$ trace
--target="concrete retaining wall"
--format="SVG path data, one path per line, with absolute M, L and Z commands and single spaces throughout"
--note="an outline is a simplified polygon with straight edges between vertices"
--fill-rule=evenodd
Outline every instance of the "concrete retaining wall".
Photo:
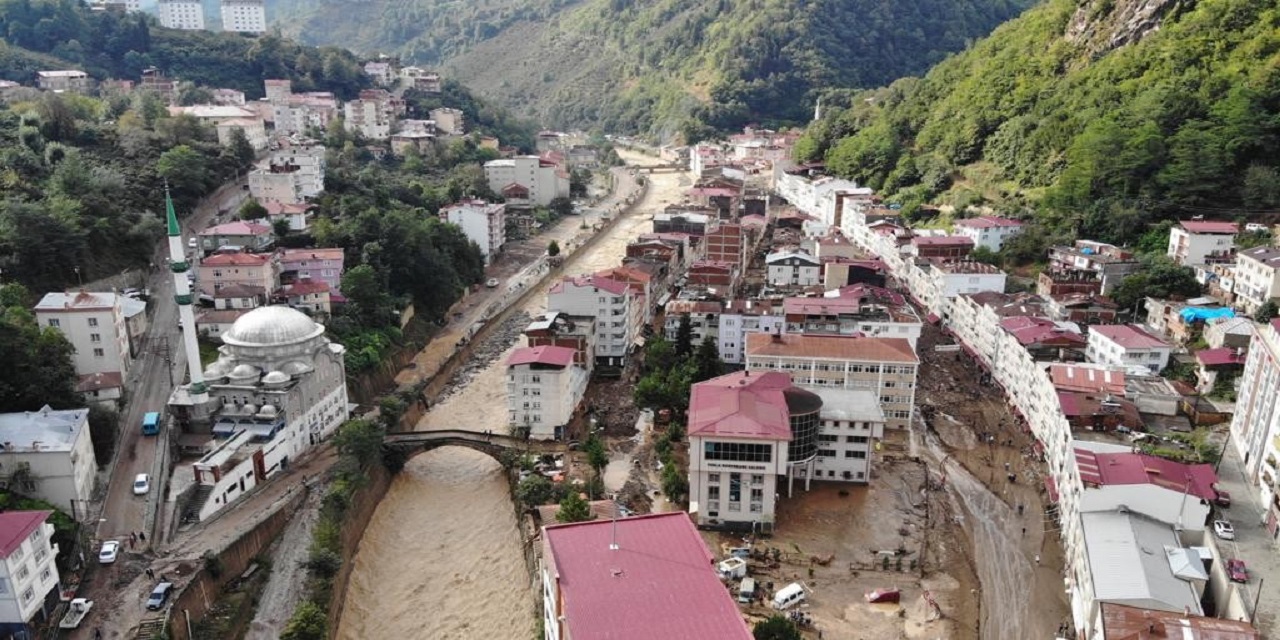
M 341 533 L 342 549 L 342 564 L 334 579 L 328 613 L 330 638 L 336 633 L 345 604 L 345 595 L 354 566 L 354 558 L 369 521 L 389 488 L 393 477 L 381 464 L 375 464 L 367 473 L 367 484 L 357 491 L 351 500 L 344 521 Z

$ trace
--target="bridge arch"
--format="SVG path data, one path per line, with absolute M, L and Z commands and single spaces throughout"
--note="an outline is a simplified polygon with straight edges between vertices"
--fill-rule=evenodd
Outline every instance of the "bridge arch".
M 486 454 L 500 463 L 510 460 L 510 452 L 546 453 L 564 451 L 564 446 L 559 443 L 528 440 L 503 434 L 460 430 L 442 430 L 438 431 L 406 432 L 387 434 L 383 441 L 384 448 L 399 453 L 402 461 L 406 462 L 416 455 L 445 446 L 457 446 L 471 449 Z

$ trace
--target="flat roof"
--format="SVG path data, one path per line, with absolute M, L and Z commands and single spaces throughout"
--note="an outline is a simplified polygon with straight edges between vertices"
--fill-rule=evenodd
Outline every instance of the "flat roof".
M 36 411 L 6 413 L 0 414 L 0 443 L 3 443 L 5 452 L 15 451 L 32 452 L 69 452 L 73 447 L 81 430 L 87 423 L 88 409 L 54 410 L 47 405 Z
M 563 607 L 563 618 L 569 637 L 608 640 L 638 640 L 700 638 L 723 640 L 751 640 L 752 636 L 738 608 L 715 572 L 714 559 L 686 513 L 675 512 L 604 521 L 593 521 L 543 527 L 546 548 L 553 559 Z
M 109 310 L 114 308 L 117 302 L 117 294 L 109 292 L 89 292 L 81 290 L 77 292 L 52 292 L 45 294 L 35 308 L 36 312 L 75 311 Z
M 823 419 L 884 423 L 885 419 L 877 394 L 869 389 L 843 389 L 819 386 L 802 386 L 801 388 L 821 396 L 823 403 L 819 416 Z
M 1192 583 L 1177 576 L 1164 548 L 1182 548 L 1172 527 L 1131 513 L 1110 512 L 1087 512 L 1081 514 L 1086 551 L 1092 574 L 1095 597 L 1097 601 L 1108 601 L 1179 613 L 1188 610 L 1198 615 L 1202 613 L 1199 600 Z
M 824 359 L 873 362 L 893 362 L 915 364 L 919 361 L 909 341 L 902 338 L 887 338 L 856 336 L 830 336 L 826 335 L 749 333 L 747 337 L 746 354 L 750 356 L 819 358 Z

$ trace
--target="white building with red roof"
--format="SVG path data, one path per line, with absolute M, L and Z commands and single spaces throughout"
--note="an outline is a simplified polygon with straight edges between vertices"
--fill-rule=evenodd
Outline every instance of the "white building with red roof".
M 74 348 L 73 362 L 76 372 L 82 378 L 100 373 L 118 374 L 121 379 L 126 379 L 133 364 L 133 357 L 124 313 L 122 296 L 109 292 L 52 292 L 45 295 L 34 309 L 38 324 L 43 328 L 52 328 L 62 333 Z
M 620 366 L 624 363 L 628 354 L 638 341 L 644 312 L 643 305 L 628 283 L 596 275 L 565 277 L 551 287 L 547 295 L 547 311 L 577 316 L 591 316 L 596 318 L 597 333 L 596 348 L 596 361 L 599 365 Z
M 478 245 L 487 265 L 491 262 L 495 254 L 499 252 L 505 242 L 505 206 L 476 199 L 466 199 L 442 208 L 440 212 L 441 219 L 458 226 L 466 237 Z
M 1184 220 L 1171 227 L 1167 255 L 1180 265 L 1189 266 L 1218 261 L 1230 261 L 1235 254 L 1235 237 L 1240 230 L 1235 222 L 1200 220 Z
M 1089 328 L 1088 345 L 1085 353 L 1088 360 L 1097 364 L 1145 367 L 1155 374 L 1167 368 L 1172 348 L 1168 342 L 1152 334 L 1140 326 L 1132 324 L 1124 325 L 1094 325 Z
M 260 223 L 240 221 L 236 221 L 207 228 L 199 233 L 201 251 L 205 253 L 213 252 L 224 247 L 231 247 L 239 250 L 254 251 L 264 250 L 274 242 L 274 233 L 271 227 Z
M 1203 531 L 1217 493 L 1215 488 L 1218 478 L 1211 464 L 1185 464 L 1155 456 L 1129 452 L 1105 452 L 1077 446 L 1074 452 L 1081 480 L 1085 489 L 1080 499 L 1080 512 L 1102 511 L 1113 512 L 1123 507 L 1164 523 L 1181 527 L 1184 531 Z
M 975 247 L 985 248 L 993 252 L 1001 249 L 1005 240 L 1021 232 L 1023 225 L 1020 221 L 994 216 L 979 216 L 959 220 L 954 223 L 955 233 L 970 238 Z
M 491 190 L 498 194 L 510 186 L 517 185 L 527 190 L 529 199 L 533 205 L 546 206 L 556 198 L 570 196 L 568 173 L 553 161 L 533 156 L 516 156 L 514 157 L 489 161 L 484 164 L 484 171 Z
M 600 520 L 543 527 L 540 571 L 543 600 L 543 627 L 546 640 L 682 640 L 686 639 L 751 640 L 752 636 L 742 614 L 715 571 L 715 559 L 688 517 L 682 513 L 659 513 L 610 521 Z
M 42 611 L 51 611 L 58 604 L 60 577 L 55 560 L 60 548 L 51 542 L 55 527 L 46 521 L 53 511 L 11 511 L 0 514 L 0 583 L 6 587 L 0 594 L 0 626 L 7 637 L 22 638 L 37 637 L 35 620 Z
M 544 346 L 517 348 L 507 360 L 507 400 L 509 424 L 528 431 L 529 437 L 538 440 L 563 439 L 566 427 L 573 417 L 585 393 L 589 379 L 589 371 L 574 363 L 576 351 L 572 347 Z
M 280 265 L 278 254 L 269 253 L 257 253 L 223 252 L 207 256 L 200 261 L 198 272 L 198 288 L 200 293 L 211 296 L 224 287 L 232 285 L 240 285 L 250 287 L 259 287 L 266 291 L 275 291 L 279 283 Z

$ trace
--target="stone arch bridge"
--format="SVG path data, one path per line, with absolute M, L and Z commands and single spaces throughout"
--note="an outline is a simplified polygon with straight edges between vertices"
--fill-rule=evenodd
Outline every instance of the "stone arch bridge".
M 498 433 L 487 433 L 463 430 L 443 430 L 439 431 L 406 432 L 387 434 L 383 439 L 384 446 L 402 452 L 406 460 L 421 453 L 444 446 L 458 446 L 472 449 L 485 454 L 501 462 L 505 451 L 529 452 L 535 454 L 561 452 L 566 450 L 565 444 L 559 442 L 531 440 Z

